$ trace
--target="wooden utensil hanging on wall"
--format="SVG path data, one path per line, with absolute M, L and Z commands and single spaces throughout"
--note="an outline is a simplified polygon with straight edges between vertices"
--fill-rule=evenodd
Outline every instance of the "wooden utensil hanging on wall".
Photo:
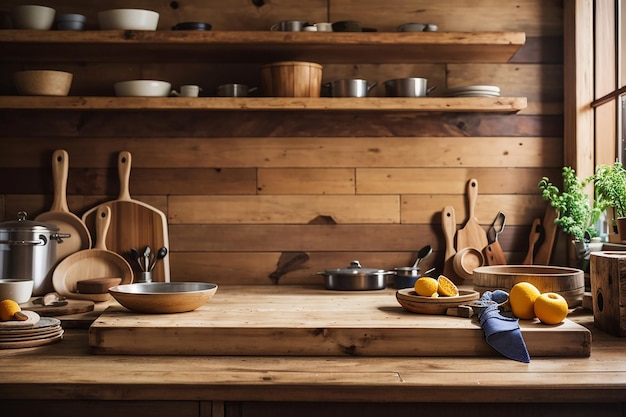
M 481 226 L 475 215 L 475 209 L 478 192 L 478 181 L 475 179 L 469 179 L 467 186 L 467 195 L 469 206 L 469 213 L 467 222 L 463 228 L 457 231 L 457 241 L 456 250 L 458 251 L 467 247 L 471 247 L 481 251 L 487 246 L 488 242 L 485 230 Z
M 150 246 L 154 250 L 162 247 L 169 248 L 168 228 L 167 219 L 164 213 L 150 205 L 130 197 L 129 186 L 132 159 L 129 151 L 122 151 L 118 157 L 118 170 L 120 181 L 120 193 L 118 199 L 98 205 L 83 214 L 82 218 L 90 231 L 94 231 L 96 210 L 104 205 L 109 206 L 111 210 L 111 223 L 106 241 L 107 248 L 123 256 L 132 266 L 136 276 L 140 274 L 136 261 L 132 259 L 129 252 L 132 247 L 143 251 L 146 246 Z M 157 263 L 152 273 L 152 280 L 159 282 L 170 282 L 169 255 Z
M 67 183 L 69 167 L 69 154 L 64 150 L 57 150 L 53 153 L 52 162 L 52 171 L 54 194 L 53 204 L 48 212 L 42 213 L 35 218 L 36 221 L 56 225 L 59 229 L 59 233 L 65 234 L 69 234 L 70 238 L 63 238 L 63 242 L 56 245 L 56 251 L 57 259 L 60 260 L 74 253 L 82 250 L 91 248 L 92 241 L 89 231 L 84 223 L 80 218 L 69 211 L 66 195 Z

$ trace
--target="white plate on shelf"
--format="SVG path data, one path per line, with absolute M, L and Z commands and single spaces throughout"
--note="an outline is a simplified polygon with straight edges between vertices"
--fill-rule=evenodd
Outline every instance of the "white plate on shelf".
M 500 88 L 496 86 L 484 85 L 469 85 L 471 86 L 466 86 L 452 87 L 447 89 L 448 94 L 452 94 L 464 92 L 481 92 L 500 93 Z

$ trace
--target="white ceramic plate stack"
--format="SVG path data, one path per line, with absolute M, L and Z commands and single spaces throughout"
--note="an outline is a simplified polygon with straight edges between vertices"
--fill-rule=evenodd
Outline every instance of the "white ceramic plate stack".
M 472 85 L 470 86 L 455 87 L 447 89 L 447 95 L 451 97 L 500 97 L 500 88 L 496 86 L 484 85 Z
M 25 321 L 12 321 L 0 322 L 0 349 L 8 349 L 32 347 L 46 345 L 60 341 L 63 337 L 64 330 L 62 329 L 60 320 L 49 317 L 41 317 L 36 313 L 29 311 L 22 311 L 28 315 L 29 319 Z

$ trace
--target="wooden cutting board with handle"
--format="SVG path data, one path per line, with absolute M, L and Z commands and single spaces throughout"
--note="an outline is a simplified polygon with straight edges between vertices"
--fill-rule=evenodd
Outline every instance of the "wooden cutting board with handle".
M 53 204 L 48 212 L 42 213 L 35 218 L 36 221 L 51 224 L 59 228 L 59 233 L 64 234 L 69 234 L 70 237 L 62 239 L 62 242 L 56 245 L 56 259 L 61 260 L 69 255 L 82 250 L 91 248 L 92 243 L 90 233 L 83 221 L 77 216 L 69 211 L 67 202 L 66 193 L 69 165 L 69 154 L 64 150 L 57 150 L 53 153 L 52 164 L 52 171 L 54 194 Z
M 469 247 L 482 251 L 488 244 L 487 236 L 485 231 L 481 226 L 475 215 L 475 208 L 478 195 L 478 181 L 475 179 L 469 179 L 467 186 L 467 195 L 469 206 L 469 212 L 468 219 L 463 228 L 457 231 L 457 241 L 456 250 L 459 251 L 462 249 Z
M 82 219 L 92 233 L 95 229 L 95 218 L 98 208 L 107 205 L 111 210 L 110 225 L 105 244 L 108 250 L 116 252 L 125 258 L 132 267 L 135 276 L 139 277 L 142 271 L 137 261 L 131 258 L 130 252 L 131 248 L 135 248 L 142 253 L 148 245 L 155 254 L 160 247 L 169 248 L 169 243 L 167 219 L 164 213 L 151 205 L 131 198 L 129 188 L 132 159 L 130 152 L 122 151 L 118 156 L 118 170 L 120 181 L 120 193 L 118 199 L 97 205 L 83 214 Z M 152 280 L 156 282 L 170 282 L 169 255 L 156 263 L 152 275 Z

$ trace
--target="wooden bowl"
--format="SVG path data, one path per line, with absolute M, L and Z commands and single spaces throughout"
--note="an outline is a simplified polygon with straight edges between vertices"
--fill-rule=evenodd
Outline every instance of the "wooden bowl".
M 457 252 L 454 256 L 453 261 L 453 269 L 462 279 L 472 279 L 474 270 L 484 264 L 484 258 L 481 251 L 471 247 L 466 247 Z
M 154 282 L 150 283 L 137 283 L 133 284 L 116 286 L 109 289 L 110 294 L 123 306 L 132 311 L 144 313 L 178 313 L 192 311 L 205 304 L 215 293 L 218 287 L 216 284 L 196 282 Z
M 72 73 L 62 71 L 44 70 L 29 70 L 25 71 L 19 71 L 14 73 L 14 81 L 18 95 L 33 96 L 67 96 L 69 93 L 73 77 Z
M 396 291 L 396 298 L 403 308 L 411 312 L 425 314 L 441 315 L 446 314 L 446 310 L 451 307 L 455 307 L 479 299 L 480 293 L 470 290 L 459 290 L 459 296 L 453 297 L 429 297 L 417 295 L 413 288 L 407 288 Z
M 497 289 L 508 291 L 518 282 L 528 282 L 536 286 L 540 292 L 555 292 L 561 294 L 567 301 L 570 309 L 581 304 L 584 291 L 584 274 L 582 270 L 565 267 L 538 265 L 497 265 L 495 266 L 484 266 L 475 269 L 473 275 L 473 289 L 481 294 L 488 290 L 493 291 Z

